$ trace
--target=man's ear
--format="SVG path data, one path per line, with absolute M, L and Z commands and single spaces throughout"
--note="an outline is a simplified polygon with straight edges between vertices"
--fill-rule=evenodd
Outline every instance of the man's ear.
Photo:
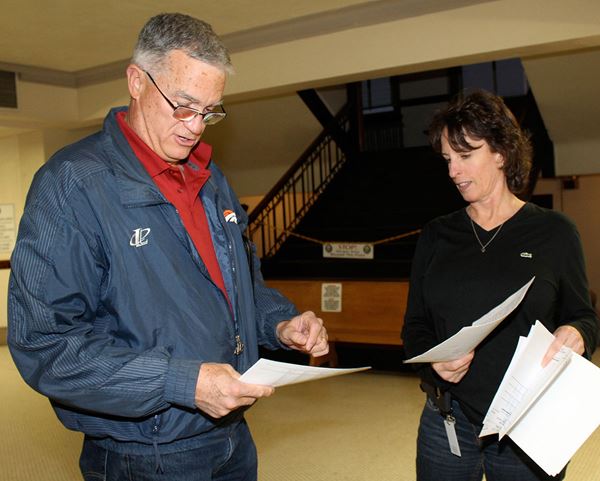
M 131 64 L 126 68 L 126 73 L 130 97 L 134 99 L 138 99 L 144 87 L 144 83 L 143 79 L 144 73 L 137 65 Z

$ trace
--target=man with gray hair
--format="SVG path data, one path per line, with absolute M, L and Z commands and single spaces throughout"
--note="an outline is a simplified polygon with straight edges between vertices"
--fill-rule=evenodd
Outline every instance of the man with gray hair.
M 287 347 L 318 356 L 328 352 L 327 334 L 322 321 L 311 312 L 300 314 L 285 297 L 264 285 L 255 254 L 248 255 L 243 236 L 248 219 L 227 181 L 211 159 L 211 147 L 199 140 L 205 128 L 226 118 L 222 97 L 228 72 L 232 69 L 227 50 L 208 24 L 183 14 L 162 14 L 151 18 L 141 31 L 127 75 L 130 105 L 109 111 L 102 131 L 60 150 L 37 172 L 30 190 L 13 255 L 9 294 L 9 345 L 16 364 L 27 383 L 48 397 L 64 426 L 85 433 L 80 465 L 84 480 L 256 480 L 257 474 L 256 450 L 242 412 L 260 398 L 273 394 L 273 387 L 242 383 L 237 378 L 258 359 L 258 345 L 271 349 Z

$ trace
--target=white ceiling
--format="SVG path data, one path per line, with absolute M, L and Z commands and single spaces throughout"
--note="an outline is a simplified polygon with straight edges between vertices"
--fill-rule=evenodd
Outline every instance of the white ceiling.
M 127 0 L 50 0 L 44 3 L 37 0 L 2 0 L 3 11 L 11 14 L 0 16 L 0 62 L 42 67 L 72 72 L 122 60 L 128 57 L 141 27 L 150 16 L 165 11 L 176 11 L 195 15 L 211 23 L 219 34 L 226 34 L 280 21 L 289 18 L 362 2 L 364 0 L 331 0 L 280 2 L 244 0 L 226 1 L 173 0 L 165 1 Z
M 498 3 L 487 0 L 167 0 L 2 0 L 0 20 L 0 69 L 18 71 L 22 79 L 74 86 L 120 78 L 140 28 L 150 16 L 165 11 L 177 11 L 194 15 L 211 23 L 233 53 L 260 46 L 271 45 L 291 40 L 404 18 L 449 10 L 476 4 Z M 571 51 L 524 59 L 525 68 L 552 138 L 557 141 L 579 137 L 599 137 L 596 133 L 600 120 L 600 41 L 592 45 L 581 45 L 581 52 Z M 579 6 L 591 5 L 598 0 L 576 0 Z M 597 23 L 592 17 L 588 22 Z
M 232 51 L 244 49 L 244 43 L 266 34 L 265 41 L 272 43 L 299 36 L 314 34 L 314 28 L 333 30 L 354 27 L 359 25 L 434 12 L 485 2 L 490 0 L 219 0 L 50 0 L 43 2 L 39 0 L 2 0 L 0 20 L 0 63 L 44 68 L 68 72 L 75 72 L 125 60 L 130 54 L 138 32 L 147 19 L 153 15 L 166 11 L 186 13 L 208 21 Z M 319 23 L 319 19 L 327 21 Z

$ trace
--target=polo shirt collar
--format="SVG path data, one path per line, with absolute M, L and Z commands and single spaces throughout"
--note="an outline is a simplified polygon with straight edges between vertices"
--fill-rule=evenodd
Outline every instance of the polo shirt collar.
M 130 126 L 125 120 L 126 111 L 121 111 L 116 113 L 116 119 L 121 130 L 135 154 L 146 169 L 149 175 L 153 178 L 161 174 L 171 166 L 170 164 L 158 156 L 141 138 Z M 193 170 L 207 170 L 210 163 L 212 148 L 210 145 L 200 141 L 192 150 L 188 159 L 183 164 Z

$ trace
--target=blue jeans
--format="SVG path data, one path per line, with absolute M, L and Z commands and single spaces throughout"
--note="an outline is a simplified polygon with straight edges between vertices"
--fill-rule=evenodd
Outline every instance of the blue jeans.
M 206 434 L 206 444 L 198 448 L 171 453 L 160 454 L 160 462 L 162 469 L 157 470 L 156 455 L 125 454 L 105 449 L 86 437 L 80 459 L 80 467 L 84 481 L 257 481 L 257 461 L 256 448 L 245 420 L 231 427 L 223 428 Z
M 564 479 L 566 469 L 555 477 L 549 476 L 540 468 L 515 444 L 506 436 L 499 442 L 497 436 L 477 437 L 481 428 L 470 423 L 455 400 L 452 404 L 453 414 L 456 419 L 455 427 L 462 457 L 455 456 L 450 451 L 443 418 L 431 401 L 427 400 L 421 417 L 417 442 L 417 481 L 481 481 L 485 471 L 486 481 L 544 481 Z

